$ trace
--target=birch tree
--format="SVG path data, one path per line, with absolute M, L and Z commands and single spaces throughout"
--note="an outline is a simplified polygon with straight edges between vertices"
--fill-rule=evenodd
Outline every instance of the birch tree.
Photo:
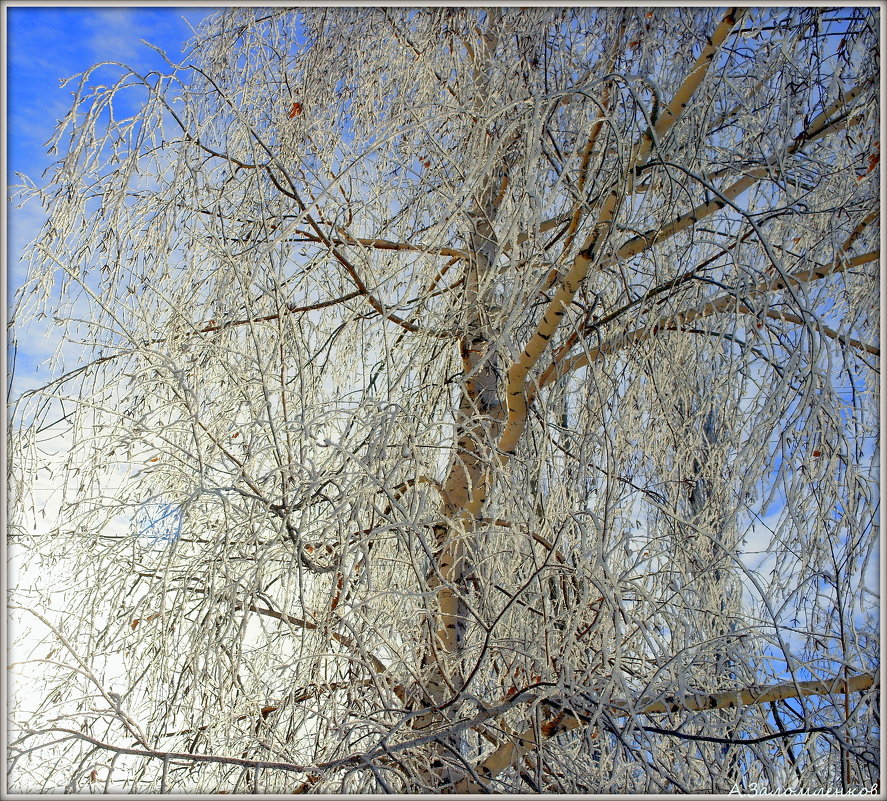
M 18 672 L 40 690 L 37 702 L 16 701 L 10 732 L 11 784 L 22 789 L 188 792 L 701 792 L 870 787 L 879 780 L 878 478 L 879 18 L 878 9 L 397 8 L 229 9 L 211 16 L 165 72 L 142 75 L 121 64 L 103 64 L 72 80 L 73 103 L 50 144 L 59 157 L 49 178 L 22 191 L 47 209 L 11 322 L 17 338 L 52 320 L 61 339 L 52 381 L 13 400 L 10 419 L 11 543 L 46 580 L 14 589 L 9 607 L 42 634 L 17 643 Z M 58 515 L 32 515 L 36 487 L 49 479 L 61 502 Z

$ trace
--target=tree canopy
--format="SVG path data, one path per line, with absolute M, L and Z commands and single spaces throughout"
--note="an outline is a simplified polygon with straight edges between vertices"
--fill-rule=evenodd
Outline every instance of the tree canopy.
M 10 606 L 43 633 L 19 669 L 41 690 L 39 704 L 12 708 L 11 782 L 22 789 L 238 792 L 728 792 L 732 787 L 867 788 L 879 779 L 878 741 L 879 11 L 875 8 L 368 8 L 264 9 L 232 7 L 209 17 L 168 71 L 141 75 L 121 64 L 103 64 L 74 79 L 74 101 L 50 145 L 59 156 L 49 178 L 22 191 L 47 209 L 11 322 L 18 338 L 52 318 L 64 337 L 52 381 L 13 400 L 10 416 L 11 545 L 49 580 L 13 589 Z M 44 521 L 30 510 L 48 480 L 62 502 Z

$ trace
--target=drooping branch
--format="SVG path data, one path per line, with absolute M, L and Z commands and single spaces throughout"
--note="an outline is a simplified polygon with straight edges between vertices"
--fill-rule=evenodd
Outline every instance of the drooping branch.
M 769 309 L 762 314 L 767 318 L 783 322 L 789 322 L 814 328 L 822 334 L 849 346 L 876 356 L 880 356 L 880 347 L 844 335 L 816 319 L 808 319 L 785 311 Z M 750 314 L 757 314 L 754 310 L 743 306 L 737 307 L 737 313 Z
M 679 712 L 694 712 L 764 704 L 780 700 L 818 696 L 844 695 L 868 690 L 879 685 L 879 674 L 872 672 L 860 672 L 846 679 L 837 677 L 829 681 L 818 680 L 794 682 L 713 693 L 676 696 L 650 702 L 611 702 L 608 706 L 609 714 L 614 717 L 661 714 Z M 536 747 L 539 742 L 536 726 L 531 726 L 490 754 L 475 769 L 479 775 L 491 779 L 512 765 L 520 756 Z M 545 739 L 579 728 L 588 722 L 587 716 L 577 716 L 567 712 L 561 712 L 538 727 L 538 733 Z M 455 791 L 462 793 L 479 792 L 486 788 L 467 778 L 456 785 Z
M 380 238 L 368 238 L 351 236 L 343 227 L 338 225 L 333 227 L 341 238 L 330 238 L 331 242 L 338 245 L 342 244 L 358 246 L 369 249 L 409 252 L 416 252 L 426 254 L 443 256 L 461 260 L 469 260 L 470 254 L 466 251 L 461 249 L 446 247 L 439 247 L 392 241 Z M 313 241 L 319 241 L 316 237 L 312 237 L 308 232 L 298 232 Z
M 880 258 L 880 251 L 874 251 L 846 259 L 842 259 L 826 266 L 813 268 L 763 282 L 741 293 L 742 300 L 736 292 L 722 294 L 701 305 L 660 318 L 650 324 L 618 336 L 574 358 L 550 365 L 540 376 L 536 386 L 540 389 L 566 374 L 582 368 L 606 355 L 629 345 L 649 339 L 664 330 L 678 330 L 697 320 L 728 311 L 746 314 L 762 313 L 775 319 L 784 317 L 783 313 L 774 310 L 772 315 L 765 311 L 753 309 L 744 303 L 745 299 L 824 278 L 856 266 L 876 261 Z M 786 318 L 788 320 L 812 325 L 825 334 L 877 355 L 880 349 L 854 340 L 852 341 L 820 324 Z
M 607 325 L 619 319 L 627 312 L 641 305 L 647 305 L 655 298 L 662 294 L 671 292 L 696 279 L 704 269 L 756 233 L 756 227 L 752 227 L 743 235 L 727 245 L 723 251 L 712 256 L 693 268 L 647 291 L 643 295 L 600 317 L 572 333 L 553 355 L 551 365 L 543 372 L 538 387 L 548 383 L 562 361 L 580 341 L 582 337 L 601 330 Z M 857 224 L 840 249 L 841 254 L 846 254 L 866 228 L 880 216 L 880 210 L 876 209 L 868 214 Z M 879 355 L 879 348 L 842 335 L 817 321 L 816 326 L 825 335 L 845 342 L 855 348 Z M 794 280 L 800 282 L 823 277 L 835 271 L 822 272 L 820 267 L 795 273 Z M 787 283 L 777 280 L 770 284 L 755 288 L 752 292 L 776 290 L 795 285 L 790 279 Z M 778 315 L 785 320 L 801 324 L 804 322 L 798 316 L 768 311 L 765 315 L 776 319 Z M 737 309 L 735 313 L 748 313 L 748 309 Z M 678 326 L 672 325 L 662 330 L 676 330 Z M 855 266 L 866 261 L 861 261 L 847 266 Z
M 343 267 L 359 292 L 376 312 L 386 319 L 412 333 L 421 333 L 440 338 L 452 338 L 455 333 L 448 331 L 436 331 L 424 329 L 387 310 L 369 289 L 360 276 L 355 266 L 341 252 L 334 239 L 323 232 L 319 223 L 309 211 L 318 205 L 314 198 L 309 205 L 304 201 L 289 172 L 256 128 L 245 120 L 233 102 L 209 74 L 198 66 L 191 64 L 191 68 L 206 79 L 214 88 L 220 97 L 230 108 L 235 117 L 245 128 L 256 143 L 269 156 L 269 164 L 263 165 L 265 173 L 278 191 L 296 202 L 304 219 L 315 233 L 318 242 L 323 244 L 336 261 Z M 272 165 L 278 169 L 287 186 L 283 185 L 272 169 Z

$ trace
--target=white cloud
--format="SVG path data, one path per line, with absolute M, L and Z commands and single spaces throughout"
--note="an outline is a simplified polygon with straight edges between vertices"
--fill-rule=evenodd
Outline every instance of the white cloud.
M 144 48 L 138 39 L 146 37 L 136 19 L 136 13 L 132 8 L 114 7 L 91 10 L 86 22 L 87 28 L 93 30 L 89 42 L 94 62 L 110 60 L 128 63 L 135 60 Z

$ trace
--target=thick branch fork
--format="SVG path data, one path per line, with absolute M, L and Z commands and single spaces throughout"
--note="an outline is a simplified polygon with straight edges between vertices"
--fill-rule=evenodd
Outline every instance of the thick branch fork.
M 602 236 L 611 228 L 619 205 L 620 192 L 614 185 L 605 199 L 594 225 L 545 311 L 542 319 L 516 362 L 508 370 L 507 394 L 508 418 L 499 445 L 500 453 L 510 455 L 514 453 L 526 425 L 527 411 L 526 383 L 529 373 L 546 351 L 552 337 L 559 327 L 566 311 L 596 258 Z M 656 142 L 668 132 L 678 120 L 707 73 L 716 52 L 744 13 L 742 9 L 730 8 L 698 58 L 693 68 L 660 116 L 652 130 L 645 133 L 635 147 L 635 154 L 630 163 L 627 174 L 632 174 L 636 168 L 646 163 Z

